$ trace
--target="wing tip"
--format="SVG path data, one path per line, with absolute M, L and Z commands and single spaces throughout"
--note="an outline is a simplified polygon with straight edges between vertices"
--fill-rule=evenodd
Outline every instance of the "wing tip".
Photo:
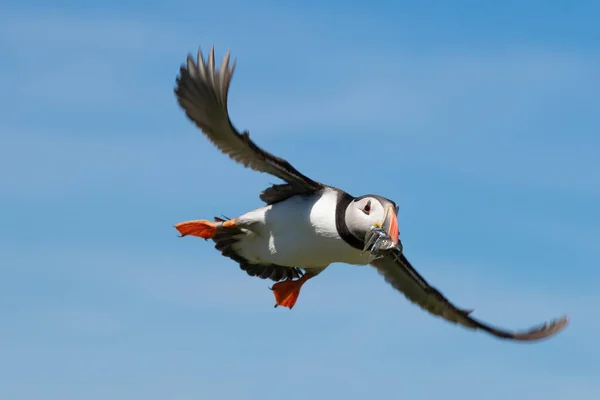
M 223 57 L 220 67 L 216 69 L 214 45 L 212 45 L 206 57 L 202 50 L 202 46 L 198 48 L 196 57 L 191 53 L 187 54 L 186 61 L 181 64 L 179 69 L 179 73 L 176 77 L 175 82 L 174 92 L 179 101 L 182 97 L 201 96 L 209 96 L 211 101 L 213 94 L 216 98 L 218 105 L 226 111 L 227 107 L 227 98 L 230 85 L 236 65 L 237 59 L 231 60 L 231 51 L 227 50 L 226 54 Z M 212 91 L 212 95 L 208 94 Z
M 513 334 L 509 339 L 513 339 L 519 341 L 531 342 L 536 341 L 547 339 L 554 336 L 565 329 L 569 324 L 570 320 L 566 314 L 565 315 L 545 323 L 537 327 L 533 328 L 526 332 Z
M 201 47 L 198 48 L 195 58 L 193 53 L 188 52 L 186 59 L 186 62 L 181 64 L 181 69 L 188 70 L 193 67 L 199 68 L 201 66 L 206 67 L 210 67 L 208 72 L 216 72 L 215 57 L 214 45 L 211 46 L 206 59 Z M 228 49 L 225 53 L 222 58 L 222 63 L 226 65 L 231 76 L 232 69 L 236 66 L 237 58 L 231 59 L 231 49 Z

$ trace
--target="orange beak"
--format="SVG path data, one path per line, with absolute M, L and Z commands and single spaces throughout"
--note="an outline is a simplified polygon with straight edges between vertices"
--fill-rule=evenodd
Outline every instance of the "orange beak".
M 393 206 L 389 205 L 386 209 L 385 215 L 381 225 L 381 228 L 386 231 L 386 232 L 390 237 L 393 241 L 397 247 L 399 240 L 399 233 L 397 217 L 396 212 Z

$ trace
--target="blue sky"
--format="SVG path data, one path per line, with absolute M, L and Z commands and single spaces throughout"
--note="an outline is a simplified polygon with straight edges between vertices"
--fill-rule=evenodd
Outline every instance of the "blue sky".
M 87 7 L 76 1 L 1 3 L 0 8 L 0 236 L 0 391 L 2 399 L 279 399 L 332 398 L 359 399 L 379 397 L 493 399 L 515 398 L 596 399 L 600 396 L 600 324 L 597 320 L 599 269 L 594 251 L 600 247 L 600 113 L 599 2 L 506 1 L 502 2 L 326 2 L 199 1 L 141 2 L 128 0 Z M 359 195 L 376 191 L 400 204 L 400 229 L 407 256 L 427 279 L 461 307 L 474 308 L 476 317 L 509 328 L 523 328 L 568 312 L 572 325 L 553 340 L 533 345 L 508 343 L 445 323 L 410 304 L 372 269 L 336 265 L 306 286 L 294 310 L 274 309 L 268 282 L 249 277 L 202 240 L 177 239 L 173 223 L 222 214 L 234 216 L 261 205 L 257 194 L 276 178 L 242 169 L 211 146 L 179 110 L 172 93 L 175 77 L 187 53 L 214 44 L 219 58 L 229 47 L 238 62 L 230 96 L 230 111 L 237 127 L 250 130 L 256 141 L 313 178 Z M 385 159 L 384 171 L 371 173 L 368 166 Z

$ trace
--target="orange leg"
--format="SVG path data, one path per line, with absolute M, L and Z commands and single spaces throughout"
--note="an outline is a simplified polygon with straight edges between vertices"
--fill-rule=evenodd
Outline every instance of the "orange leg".
M 276 283 L 271 289 L 273 290 L 276 302 L 275 307 L 282 306 L 292 309 L 295 304 L 297 300 L 302 286 L 306 281 L 315 275 L 305 273 L 302 277 L 296 280 L 288 280 Z
M 189 235 L 196 236 L 207 240 L 213 238 L 220 228 L 236 227 L 236 218 L 221 222 L 213 222 L 206 220 L 194 220 L 182 222 L 175 225 L 175 227 L 181 235 L 181 237 Z

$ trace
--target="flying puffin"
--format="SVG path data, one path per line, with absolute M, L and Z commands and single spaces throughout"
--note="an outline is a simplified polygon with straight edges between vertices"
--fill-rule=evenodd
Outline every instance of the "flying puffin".
M 522 332 L 512 332 L 492 326 L 471 317 L 472 310 L 458 308 L 427 282 L 411 265 L 405 256 L 400 242 L 397 217 L 398 207 L 394 201 L 378 195 L 366 195 L 355 197 L 342 190 L 316 181 L 302 174 L 288 162 L 262 149 L 251 140 L 248 131 L 238 132 L 229 118 L 227 103 L 228 92 L 235 66 L 235 59 L 230 67 L 230 52 L 226 53 L 219 68 L 215 68 L 214 46 L 206 59 L 198 50 L 197 61 L 189 54 L 186 63 L 181 66 L 174 91 L 177 101 L 187 115 L 218 149 L 246 167 L 278 177 L 286 183 L 272 185 L 259 195 L 266 205 L 231 219 L 214 217 L 214 221 L 193 220 L 174 225 L 182 237 L 190 235 L 214 241 L 216 249 L 236 262 L 249 275 L 274 281 L 272 288 L 277 306 L 293 309 L 303 285 L 310 279 L 316 277 L 332 263 L 339 262 L 354 265 L 372 265 L 396 289 L 402 293 L 411 301 L 432 314 L 472 329 L 479 329 L 500 338 L 522 341 L 533 341 L 550 337 L 566 327 L 568 320 L 566 316 Z

